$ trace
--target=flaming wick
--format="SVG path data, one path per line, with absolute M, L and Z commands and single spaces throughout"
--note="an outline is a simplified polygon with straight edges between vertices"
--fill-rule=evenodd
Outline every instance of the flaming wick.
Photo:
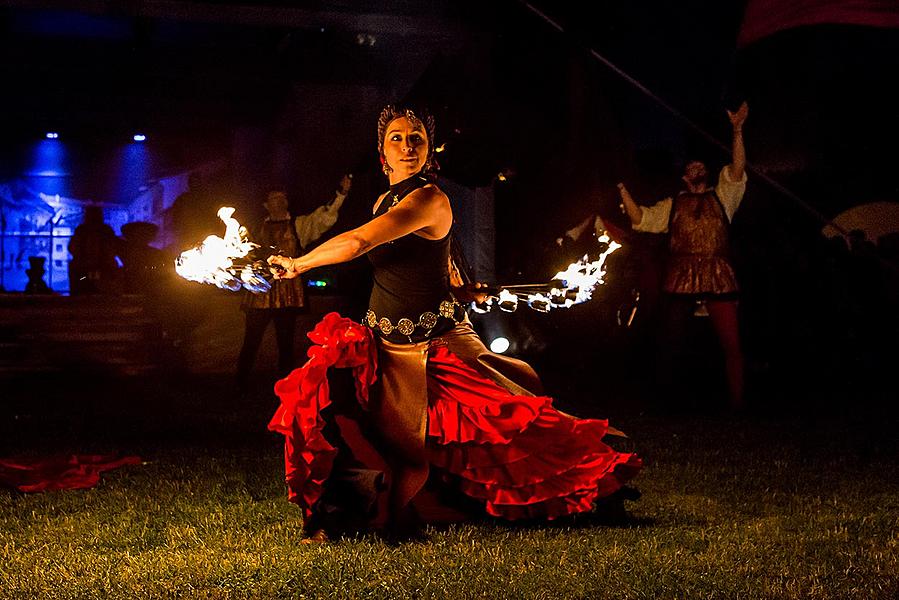
M 472 307 L 475 312 L 484 313 L 488 312 L 495 306 L 506 312 L 514 312 L 518 307 L 519 301 L 523 301 L 531 308 L 540 312 L 548 312 L 555 308 L 566 308 L 586 301 L 592 298 L 592 293 L 596 286 L 605 283 L 603 278 L 605 274 L 604 263 L 610 254 L 622 246 L 611 238 L 604 232 L 597 241 L 607 246 L 596 261 L 589 261 L 587 255 L 556 274 L 550 282 L 543 284 L 524 284 L 502 285 L 484 290 L 489 295 L 483 304 L 472 303 Z
M 233 216 L 235 209 L 231 207 L 221 207 L 216 214 L 225 223 L 225 238 L 211 235 L 194 247 L 181 253 L 175 262 L 176 272 L 182 277 L 191 281 L 215 285 L 220 288 L 232 291 L 237 291 L 243 288 L 255 293 L 267 292 L 271 289 L 272 274 L 264 258 L 255 258 L 251 255 L 262 246 L 248 240 L 247 231 Z

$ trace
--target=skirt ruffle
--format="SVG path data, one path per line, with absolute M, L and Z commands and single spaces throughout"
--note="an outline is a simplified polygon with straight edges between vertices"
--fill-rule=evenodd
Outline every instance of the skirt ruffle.
M 591 510 L 598 499 L 612 494 L 639 471 L 642 462 L 635 454 L 617 452 L 601 441 L 608 431 L 608 422 L 604 420 L 578 419 L 554 409 L 550 398 L 514 395 L 482 376 L 441 345 L 430 351 L 428 363 L 429 400 L 427 449 L 430 463 L 450 474 L 464 494 L 484 502 L 488 514 L 508 519 L 531 518 L 553 518 Z
M 310 516 L 312 507 L 322 497 L 324 484 L 330 475 L 338 449 L 331 445 L 322 433 L 326 425 L 320 413 L 331 404 L 329 383 L 327 376 L 329 368 L 352 368 L 354 376 L 357 399 L 362 406 L 367 406 L 370 386 L 374 383 L 377 363 L 375 348 L 369 329 L 335 313 L 330 313 L 307 335 L 314 344 L 307 352 L 309 358 L 305 364 L 275 384 L 275 391 L 281 402 L 267 428 L 285 435 L 285 469 L 289 500 L 300 505 L 306 517 Z

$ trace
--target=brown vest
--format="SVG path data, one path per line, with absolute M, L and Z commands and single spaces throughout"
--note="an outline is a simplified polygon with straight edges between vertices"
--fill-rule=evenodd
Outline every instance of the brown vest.
M 713 191 L 698 194 L 684 192 L 674 197 L 669 222 L 669 256 L 664 285 L 665 292 L 679 294 L 724 294 L 737 292 L 738 288 L 734 270 L 729 260 L 728 223 L 723 207 Z

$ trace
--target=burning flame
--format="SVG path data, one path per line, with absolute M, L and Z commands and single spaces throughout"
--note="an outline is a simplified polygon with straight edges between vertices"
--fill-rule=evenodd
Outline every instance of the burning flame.
M 526 303 L 531 309 L 541 312 L 547 312 L 556 308 L 567 308 L 591 299 L 593 292 L 597 285 L 605 283 L 603 278 L 606 272 L 604 266 L 607 256 L 622 246 L 604 233 L 596 240 L 602 244 L 606 244 L 606 248 L 595 261 L 589 261 L 587 255 L 578 261 L 569 265 L 565 270 L 558 272 L 547 285 L 517 285 L 503 286 L 498 295 L 489 297 L 484 304 L 472 306 L 476 312 L 484 313 L 489 311 L 494 305 L 507 312 L 515 312 L 520 302 Z
M 243 288 L 256 293 L 265 292 L 272 288 L 264 266 L 248 258 L 251 252 L 261 246 L 247 240 L 247 230 L 232 216 L 235 211 L 233 207 L 221 207 L 216 214 L 225 223 L 225 238 L 210 235 L 198 245 L 181 253 L 175 262 L 176 273 L 187 280 L 215 285 L 220 288 L 232 291 L 237 291 Z

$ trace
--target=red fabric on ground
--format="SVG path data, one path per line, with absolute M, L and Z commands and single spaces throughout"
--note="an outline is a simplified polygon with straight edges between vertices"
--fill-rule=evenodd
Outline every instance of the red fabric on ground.
M 39 492 L 69 489 L 82 489 L 94 487 L 99 481 L 101 472 L 123 466 L 141 464 L 141 459 L 136 456 L 127 456 L 119 458 L 109 455 L 70 455 L 50 457 L 7 459 L 0 459 L 0 483 L 23 492 Z

